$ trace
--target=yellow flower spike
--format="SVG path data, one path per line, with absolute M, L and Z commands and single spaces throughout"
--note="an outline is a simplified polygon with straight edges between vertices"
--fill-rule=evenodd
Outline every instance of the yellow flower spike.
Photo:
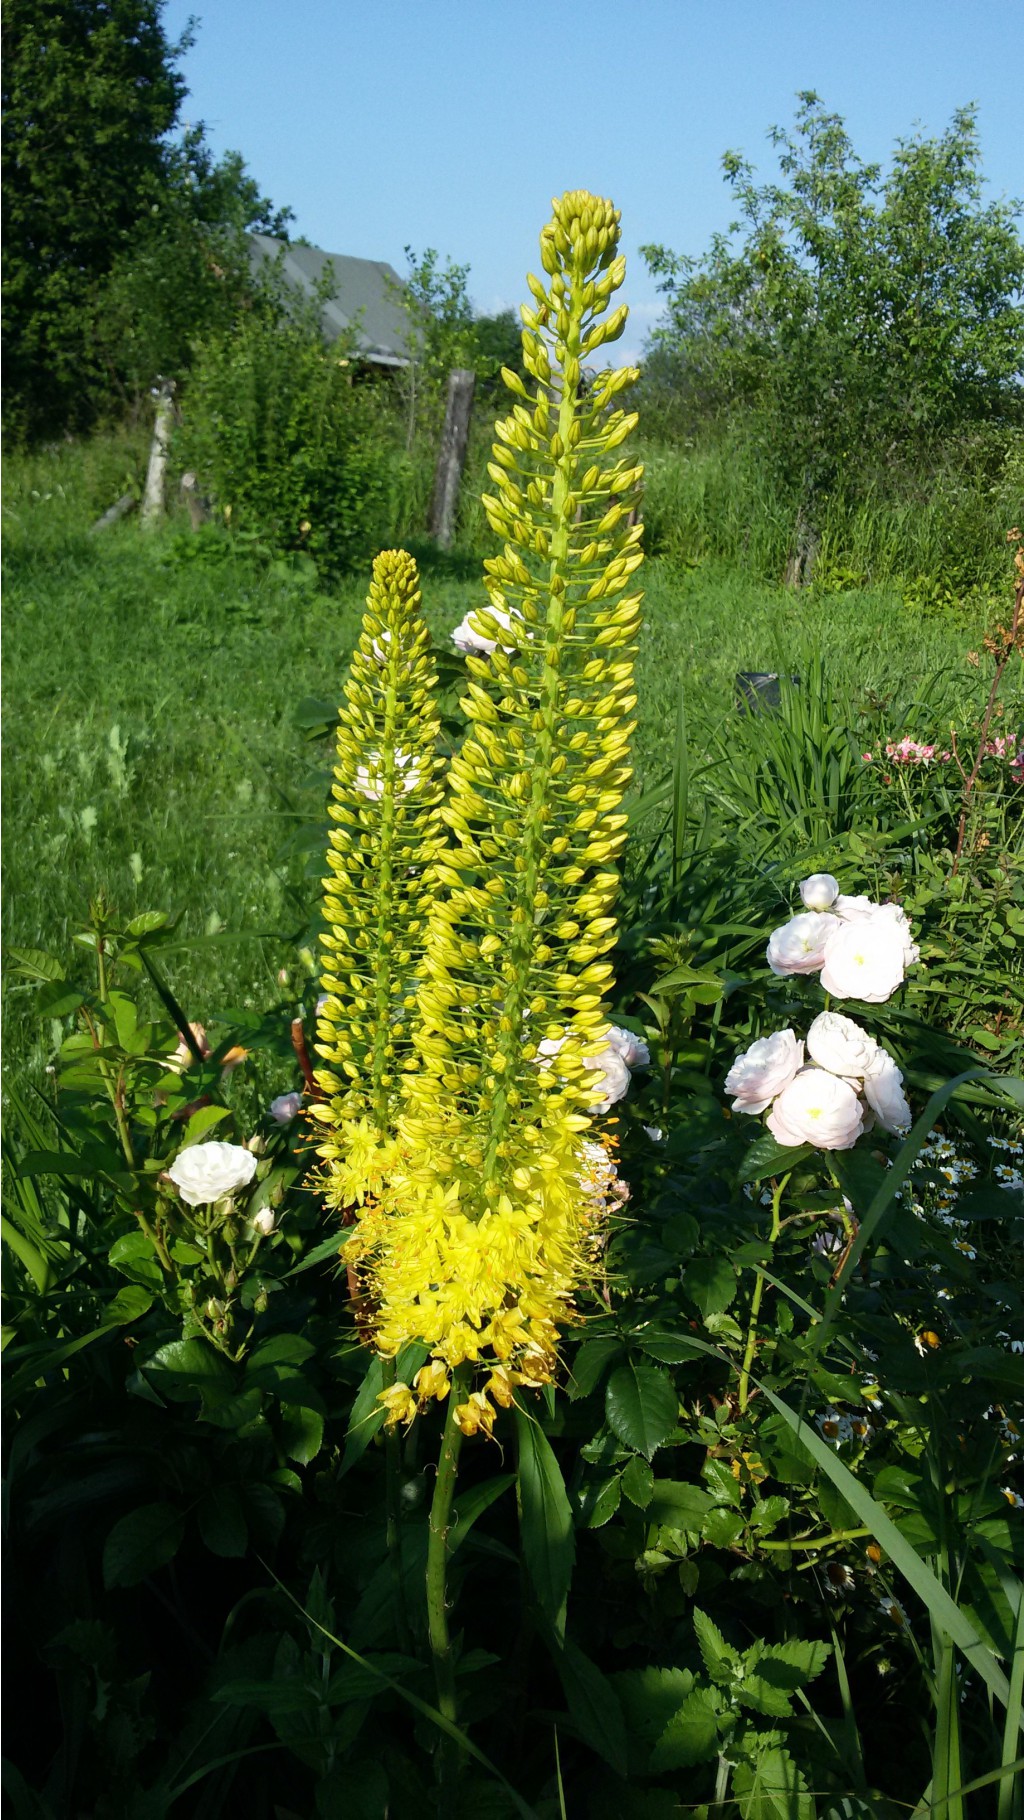
M 345 1249 L 364 1287 L 378 1352 L 388 1358 L 415 1340 L 432 1355 L 414 1381 L 418 1403 L 449 1394 L 451 1371 L 477 1363 L 489 1378 L 451 1413 L 463 1434 L 488 1434 L 516 1386 L 548 1383 L 608 1206 L 603 1174 L 584 1164 L 594 1090 L 586 1062 L 601 1046 L 617 877 L 613 863 L 623 844 L 637 613 L 639 465 L 615 452 L 636 421 L 619 403 L 634 369 L 590 373 L 592 355 L 621 331 L 625 313 L 608 306 L 626 270 L 618 248 L 618 211 L 583 190 L 561 197 L 541 238 L 542 277 L 529 279 L 532 303 L 522 311 L 525 379 L 506 375 L 514 407 L 497 429 L 485 508 L 501 550 L 484 564 L 487 602 L 470 621 L 497 648 L 466 660 L 468 737 L 449 765 L 449 798 L 438 800 L 432 664 L 405 608 L 416 582 L 408 557 L 380 558 L 342 715 L 326 901 L 326 992 L 319 1047 L 328 1110 L 317 1113 L 332 1202 L 361 1202 L 357 1226 Z M 408 1403 L 395 1389 L 395 1422 L 412 1420 Z M 560 1042 L 556 1067 L 539 1047 L 547 1038 Z
M 395 1102 L 394 1073 L 411 1047 L 411 1035 L 401 1015 L 419 954 L 434 881 L 433 868 L 442 846 L 435 668 L 422 615 L 416 564 L 404 551 L 387 551 L 376 558 L 360 639 L 354 654 L 339 719 L 327 862 L 333 876 L 325 880 L 324 1003 L 318 1021 L 317 1054 L 326 1065 L 317 1074 L 330 1111 L 316 1114 L 331 1129 L 317 1148 L 328 1170 L 354 1174 L 347 1138 L 340 1140 L 340 1126 L 368 1118 L 382 1141 L 391 1131 Z M 348 1078 L 340 1086 L 338 1069 Z

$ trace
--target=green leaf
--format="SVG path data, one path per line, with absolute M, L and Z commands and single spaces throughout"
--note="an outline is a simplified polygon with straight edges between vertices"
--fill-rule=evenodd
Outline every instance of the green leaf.
M 667 1669 L 651 1668 L 624 1671 L 610 1677 L 624 1713 L 629 1737 L 651 1747 L 661 1735 L 669 1721 L 681 1707 L 693 1689 L 694 1677 L 689 1670 L 676 1667 Z
M 137 939 L 144 937 L 167 926 L 170 920 L 168 914 L 160 911 L 141 912 L 131 920 L 127 927 L 127 933 Z
M 199 1108 L 187 1121 L 184 1132 L 183 1145 L 188 1145 L 197 1142 L 207 1133 L 231 1116 L 230 1108 L 214 1105 Z
M 831 1654 L 829 1646 L 821 1641 L 793 1639 L 781 1645 L 764 1647 L 756 1645 L 747 1654 L 742 1682 L 734 1688 L 735 1697 L 743 1704 L 765 1715 L 783 1717 L 791 1713 L 791 1695 L 822 1671 Z
M 759 1753 L 753 1764 L 739 1763 L 734 1767 L 732 1786 L 742 1820 L 815 1820 L 816 1808 L 814 1800 L 800 1771 L 787 1752 L 781 1748 L 772 1748 Z
M 143 1232 L 136 1229 L 125 1234 L 114 1243 L 108 1254 L 108 1260 L 112 1267 L 135 1283 L 150 1288 L 161 1288 L 164 1282 L 164 1275 L 151 1242 Z
M 577 1350 L 572 1362 L 568 1386 L 569 1399 L 574 1401 L 589 1395 L 597 1386 L 610 1365 L 623 1356 L 624 1348 L 622 1341 L 612 1337 L 605 1337 L 586 1342 Z
M 629 1773 L 626 1731 L 622 1711 L 611 1682 L 575 1644 L 569 1642 L 556 1652 L 556 1662 L 572 1719 L 579 1734 L 590 1747 L 622 1777 Z
M 154 1379 L 161 1394 L 173 1401 L 190 1401 L 200 1393 L 219 1390 L 228 1391 L 235 1386 L 235 1374 L 225 1357 L 205 1340 L 195 1337 L 167 1343 L 141 1365 L 141 1370 Z
M 237 1558 L 245 1555 L 248 1543 L 248 1527 L 237 1493 L 229 1487 L 216 1487 L 201 1500 L 197 1510 L 197 1519 L 202 1538 L 207 1548 L 218 1557 Z
M 26 978 L 41 981 L 62 981 L 66 978 L 64 966 L 54 957 L 42 950 L 9 946 L 6 952 L 8 963 L 13 963 L 12 970 Z
M 132 1284 L 122 1286 L 104 1310 L 104 1319 L 114 1324 L 125 1325 L 135 1322 L 147 1312 L 153 1303 L 153 1295 L 142 1285 Z
M 319 1453 L 323 1443 L 324 1419 L 320 1413 L 310 1408 L 283 1402 L 280 1406 L 280 1419 L 276 1426 L 282 1447 L 287 1456 L 302 1465 L 308 1465 Z
M 741 1666 L 741 1659 L 737 1651 L 728 1644 L 722 1634 L 707 1615 L 695 1606 L 693 1612 L 694 1629 L 707 1672 L 713 1681 L 719 1684 L 730 1685 L 737 1679 Z
M 718 1753 L 718 1714 L 711 1691 L 695 1687 L 689 1694 L 657 1739 L 651 1755 L 650 1768 L 655 1773 L 686 1768 L 712 1760 Z
M 702 1487 L 689 1483 L 655 1478 L 652 1499 L 645 1510 L 648 1524 L 674 1528 L 695 1533 L 702 1532 L 705 1517 L 715 1501 Z
M 736 1272 L 728 1259 L 720 1255 L 695 1258 L 687 1265 L 683 1277 L 683 1287 L 704 1317 L 723 1313 L 735 1298 L 737 1286 Z
M 652 1466 L 638 1455 L 634 1455 L 625 1468 L 621 1476 L 622 1493 L 638 1508 L 647 1508 L 653 1498 L 655 1482 Z
M 573 1571 L 575 1548 L 571 1510 L 559 1464 L 539 1424 L 519 1408 L 514 1411 L 518 1450 L 518 1472 L 522 1548 L 530 1582 L 541 1609 L 559 1639 L 564 1638 L 566 1604 Z
M 616 1474 L 597 1485 L 590 1485 L 581 1500 L 581 1521 L 587 1528 L 596 1529 L 604 1526 L 617 1511 L 621 1496 L 621 1477 Z
M 678 1420 L 678 1398 L 669 1374 L 652 1367 L 630 1364 L 616 1368 L 608 1382 L 605 1401 L 605 1413 L 610 1428 L 622 1443 L 649 1460 L 674 1430 Z
M 109 1534 L 103 1552 L 103 1578 L 106 1589 L 133 1586 L 172 1559 L 181 1543 L 184 1530 L 184 1518 L 181 1512 L 165 1502 L 156 1502 L 136 1509 L 118 1521 Z
M 814 1154 L 813 1148 L 807 1145 L 791 1146 L 781 1145 L 770 1132 L 766 1132 L 754 1142 L 744 1156 L 738 1175 L 738 1180 L 741 1185 L 760 1181 L 768 1177 L 787 1173 Z
M 630 1336 L 642 1350 L 660 1363 L 669 1364 L 683 1363 L 699 1356 L 697 1349 L 683 1336 L 658 1332 L 646 1333 L 641 1332 Z

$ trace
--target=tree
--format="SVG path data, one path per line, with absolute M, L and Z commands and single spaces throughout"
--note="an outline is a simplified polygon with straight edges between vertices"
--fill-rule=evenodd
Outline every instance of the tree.
M 4 276 L 5 418 L 8 428 L 29 438 L 85 427 L 99 412 L 182 363 L 189 340 L 210 306 L 216 311 L 247 274 L 243 231 L 251 224 L 282 232 L 282 217 L 273 215 L 235 153 L 215 163 L 199 128 L 172 140 L 186 88 L 177 65 L 191 38 L 171 43 L 162 25 L 163 0 L 3 0 L 3 200 L 6 234 Z
M 1024 249 L 1015 229 L 1020 205 L 983 201 L 975 109 L 960 109 L 941 138 L 898 141 L 889 175 L 857 158 L 842 122 L 809 91 L 800 95 L 794 135 L 773 128 L 783 183 L 757 186 L 751 166 L 735 153 L 726 153 L 722 168 L 739 207 L 739 218 L 699 261 L 655 246 L 642 249 L 669 300 L 667 323 L 655 334 L 663 385 L 667 363 L 702 420 L 744 420 L 810 528 L 826 495 L 855 494 L 885 463 L 914 458 L 971 425 L 1022 421 L 1022 372 Z
M 6 232 L 5 289 L 5 356 L 8 417 L 29 433 L 73 427 L 88 417 L 97 374 L 83 368 L 83 323 L 96 282 L 104 278 L 160 187 L 164 169 L 163 138 L 175 124 L 186 87 L 174 64 L 184 45 L 170 45 L 160 21 L 161 0 L 3 0 L 3 198 Z

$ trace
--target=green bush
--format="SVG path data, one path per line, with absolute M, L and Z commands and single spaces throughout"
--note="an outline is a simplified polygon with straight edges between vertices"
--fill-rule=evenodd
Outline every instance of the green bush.
M 315 324 L 301 313 L 286 320 L 275 310 L 259 306 L 231 332 L 212 336 L 200 346 L 183 405 L 179 447 L 184 464 L 196 470 L 232 530 L 254 533 L 278 553 L 300 550 L 310 553 L 326 573 L 339 572 L 388 538 L 394 517 L 397 467 L 388 403 L 372 381 L 359 382 L 344 344 L 326 348 Z

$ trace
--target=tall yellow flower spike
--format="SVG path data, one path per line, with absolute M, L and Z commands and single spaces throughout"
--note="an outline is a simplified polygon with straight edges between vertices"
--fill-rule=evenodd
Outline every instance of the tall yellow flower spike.
M 416 983 L 434 882 L 434 865 L 444 844 L 437 742 L 436 670 L 424 621 L 415 561 L 404 551 L 385 551 L 376 559 L 362 627 L 339 718 L 324 903 L 324 1001 L 318 1020 L 316 1079 L 326 1099 L 310 1108 L 321 1127 L 318 1149 L 327 1166 L 325 1183 L 329 1201 L 338 1206 L 361 1200 L 377 1183 L 393 1133 L 402 1071 L 416 1063 L 410 1035 Z
M 593 1112 L 585 1061 L 600 1045 L 618 879 L 613 863 L 623 844 L 634 660 L 641 596 L 630 588 L 641 559 L 639 526 L 630 523 L 642 470 L 616 453 L 637 420 L 615 403 L 636 369 L 584 372 L 585 363 L 625 326 L 626 308 L 605 312 L 624 275 L 617 210 L 583 191 L 554 202 L 554 217 L 540 237 L 546 282 L 529 277 L 534 303 L 523 309 L 523 358 L 532 386 L 507 370 L 504 381 L 518 402 L 497 427 L 485 510 L 504 547 L 485 567 L 489 605 L 474 614 L 478 632 L 497 646 L 490 658 L 468 657 L 468 737 L 450 769 L 450 793 L 442 812 L 455 842 L 435 869 L 446 894 L 432 903 L 414 1038 L 420 1066 L 408 1075 L 396 1149 L 346 1254 L 358 1259 L 377 1305 L 376 1343 L 385 1357 L 417 1339 L 450 1369 L 470 1360 L 504 1367 L 500 1384 L 542 1383 L 552 1376 L 559 1327 L 573 1317 L 573 1292 L 586 1265 L 593 1216 L 602 1199 L 588 1183 L 584 1143 Z

